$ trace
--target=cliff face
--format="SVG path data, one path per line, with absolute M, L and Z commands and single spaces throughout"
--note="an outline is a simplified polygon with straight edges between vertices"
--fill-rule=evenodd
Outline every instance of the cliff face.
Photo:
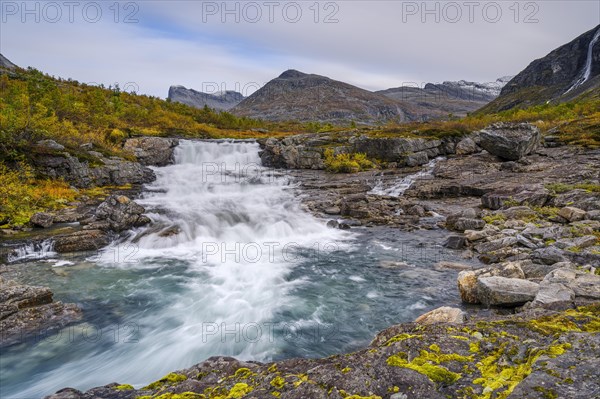
M 549 101 L 565 101 L 574 99 L 582 95 L 597 94 L 600 90 L 600 24 L 593 29 L 581 35 L 572 41 L 554 50 L 544 57 L 536 60 L 506 84 L 499 97 L 483 109 L 490 112 L 500 111 L 516 107 L 521 107 L 545 103 Z
M 192 89 L 188 89 L 182 86 L 171 86 L 169 90 L 168 99 L 174 102 L 178 102 L 197 108 L 202 108 L 205 106 L 218 110 L 230 110 L 246 98 L 240 93 L 233 91 L 227 91 L 215 94 L 211 94 L 197 91 Z

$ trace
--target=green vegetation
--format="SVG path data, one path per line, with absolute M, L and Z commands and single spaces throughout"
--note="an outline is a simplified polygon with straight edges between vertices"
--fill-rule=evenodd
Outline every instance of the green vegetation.
M 556 183 L 546 184 L 544 187 L 555 194 L 560 194 L 568 192 L 573 190 L 578 189 L 584 190 L 588 192 L 600 192 L 600 184 L 596 183 L 585 182 L 585 183 L 570 184 L 560 183 Z
M 10 169 L 0 162 L 0 227 L 20 226 L 28 222 L 30 218 L 34 213 L 50 209 L 58 209 L 64 207 L 67 202 L 72 201 L 76 198 L 77 192 L 69 187 L 65 182 L 36 179 L 32 168 L 22 162 L 17 164 L 15 169 Z
M 493 214 L 487 215 L 482 218 L 486 223 L 491 224 L 499 225 L 500 224 L 504 224 L 505 221 L 506 223 L 506 217 L 504 214 L 500 213 L 497 213 Z
M 427 139 L 462 136 L 496 122 L 532 122 L 540 128 L 543 134 L 550 133 L 566 143 L 600 148 L 600 99 L 596 95 L 561 104 L 547 104 L 486 114 L 484 110 L 460 120 L 420 122 L 402 124 L 392 123 L 376 127 L 357 127 L 355 121 L 349 121 L 343 126 L 335 126 L 328 123 L 268 122 L 241 117 L 207 108 L 199 109 L 149 96 L 124 92 L 118 87 L 91 86 L 72 80 L 57 79 L 34 69 L 17 69 L 0 75 L 0 215 L 0 227 L 20 226 L 28 222 L 30 216 L 37 211 L 57 209 L 77 198 L 78 193 L 63 182 L 35 178 L 31 160 L 41 150 L 32 145 L 43 139 L 52 139 L 65 146 L 67 152 L 94 167 L 99 161 L 81 148 L 82 144 L 92 143 L 94 150 L 108 156 L 120 156 L 132 160 L 132 155 L 123 151 L 122 144 L 129 137 L 144 135 L 155 136 L 175 136 L 195 138 L 255 138 L 278 137 L 301 133 L 330 133 L 334 135 L 351 130 L 356 133 L 377 137 L 418 137 Z M 335 154 L 328 148 L 324 155 L 327 170 L 338 173 L 350 173 L 370 169 L 376 165 L 363 154 Z M 591 192 L 600 192 L 599 183 L 588 182 L 572 184 L 556 183 L 545 186 L 556 194 L 579 188 Z M 490 222 L 502 222 L 496 218 Z
M 0 79 L 0 118 L 2 122 L 0 132 L 0 161 L 10 162 L 21 159 L 31 144 L 42 139 L 53 139 L 71 149 L 76 149 L 83 143 L 92 143 L 98 149 L 117 153 L 121 152 L 120 144 L 125 138 L 137 135 L 165 136 L 170 135 L 209 138 L 258 135 L 250 129 L 263 128 L 266 124 L 261 121 L 237 117 L 227 112 L 218 112 L 208 108 L 198 109 L 148 96 L 133 94 L 121 91 L 119 87 L 107 88 L 87 85 L 71 80 L 55 79 L 34 69 L 20 69 L 9 74 L 3 73 Z
M 392 124 L 367 132 L 372 137 L 417 137 L 430 138 L 459 137 L 474 131 L 482 129 L 493 123 L 502 122 L 528 122 L 537 125 L 544 135 L 550 133 L 557 136 L 564 143 L 594 148 L 600 148 L 600 100 L 596 96 L 588 98 L 580 98 L 574 101 L 557 104 L 545 104 L 522 109 L 517 108 L 499 112 L 486 113 L 485 109 L 461 119 L 448 121 L 434 121 L 423 123 Z
M 335 173 L 353 173 L 369 169 L 374 167 L 374 163 L 367 159 L 366 154 L 359 153 L 351 154 L 344 153 L 335 155 L 333 149 L 326 149 L 324 154 L 325 156 L 325 165 L 328 170 Z
M 428 377 L 431 381 L 445 385 L 450 385 L 452 384 L 461 378 L 461 374 L 455 373 L 440 365 L 439 364 L 446 361 L 455 360 L 452 356 L 455 356 L 461 359 L 469 359 L 458 355 L 438 355 L 422 350 L 420 356 L 416 357 L 409 361 L 406 353 L 400 351 L 398 354 L 390 356 L 387 360 L 387 365 L 411 369 L 416 371 Z M 467 361 L 465 360 L 456 360 L 459 361 Z
M 187 380 L 187 376 L 180 374 L 170 373 L 162 378 L 150 384 L 143 388 L 149 390 L 154 390 L 162 387 L 166 385 L 170 385 L 175 384 L 179 382 Z

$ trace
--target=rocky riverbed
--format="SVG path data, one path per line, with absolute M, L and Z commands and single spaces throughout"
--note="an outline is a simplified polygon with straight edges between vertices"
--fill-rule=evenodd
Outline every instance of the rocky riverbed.
M 51 399 L 116 398 L 273 398 L 337 398 L 368 399 L 387 398 L 396 399 L 419 398 L 520 398 L 524 399 L 565 398 L 590 398 L 600 396 L 600 386 L 595 377 L 599 365 L 600 343 L 598 308 L 594 306 L 565 312 L 531 311 L 514 316 L 474 319 L 465 324 L 405 324 L 392 327 L 378 334 L 369 347 L 354 353 L 332 356 L 325 359 L 292 359 L 274 363 L 241 362 L 228 357 L 213 357 L 191 368 L 174 372 L 140 389 L 117 382 L 84 392 L 66 388 L 47 398 Z
M 378 334 L 369 349 L 319 360 L 297 359 L 266 364 L 239 361 L 229 358 L 213 358 L 137 390 L 128 385 L 112 384 L 83 393 L 72 389 L 61 390 L 52 398 L 120 398 L 155 397 L 165 398 L 305 397 L 410 399 L 428 397 L 590 398 L 600 395 L 600 386 L 593 376 L 598 365 L 600 278 L 600 151 L 562 145 L 551 136 L 542 138 L 534 125 L 495 125 L 466 137 L 435 140 L 400 138 L 370 138 L 349 134 L 306 135 L 261 141 L 261 159 L 264 165 L 287 169 L 305 209 L 326 220 L 333 229 L 379 226 L 406 231 L 445 229 L 453 232 L 444 245 L 465 259 L 466 264 L 445 262 L 439 266 L 459 271 L 457 282 L 460 298 L 466 308 L 444 308 L 420 317 L 418 323 L 395 326 Z M 31 223 L 40 226 L 79 221 L 79 226 L 54 237 L 54 250 L 61 252 L 96 250 L 125 230 L 152 222 L 144 214 L 144 208 L 118 192 L 101 203 L 91 203 L 51 215 L 37 215 Z M 331 148 L 335 153 L 362 152 L 381 161 L 384 168 L 350 174 L 331 174 L 325 170 L 324 151 Z M 170 159 L 163 152 L 174 147 L 174 142 L 142 142 L 130 143 L 141 165 L 164 165 Z

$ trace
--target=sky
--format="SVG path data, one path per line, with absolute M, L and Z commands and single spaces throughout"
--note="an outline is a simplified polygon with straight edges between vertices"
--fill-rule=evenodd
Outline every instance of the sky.
M 502 76 L 517 74 L 531 62 L 600 24 L 600 1 L 403 1 L 399 0 L 379 1 L 129 1 L 0 1 L 0 52 L 15 64 L 24 67 L 31 66 L 58 77 L 69 78 L 90 84 L 119 85 L 122 89 L 165 98 L 171 85 L 180 85 L 202 91 L 236 90 L 247 96 L 288 68 L 323 75 L 370 90 L 455 80 L 490 82 Z

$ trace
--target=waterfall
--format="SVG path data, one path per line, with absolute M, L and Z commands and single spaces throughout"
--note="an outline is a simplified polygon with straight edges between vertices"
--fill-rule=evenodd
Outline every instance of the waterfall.
M 32 260 L 43 259 L 49 257 L 55 256 L 57 254 L 54 251 L 54 243 L 52 239 L 48 239 L 40 242 L 31 243 L 17 247 L 12 253 L 8 255 L 8 262 L 14 262 L 26 260 Z
M 600 38 L 600 30 L 599 28 L 591 41 L 588 47 L 587 57 L 585 66 L 581 75 L 578 79 L 565 93 L 566 94 L 582 85 L 590 78 L 592 66 L 593 56 L 593 48 Z
M 439 157 L 430 161 L 421 171 L 407 176 L 401 179 L 390 187 L 384 187 L 383 181 L 380 179 L 368 194 L 387 196 L 402 196 L 406 190 L 407 190 L 413 185 L 415 181 L 432 176 L 434 168 L 437 162 L 446 158 L 442 157 Z

